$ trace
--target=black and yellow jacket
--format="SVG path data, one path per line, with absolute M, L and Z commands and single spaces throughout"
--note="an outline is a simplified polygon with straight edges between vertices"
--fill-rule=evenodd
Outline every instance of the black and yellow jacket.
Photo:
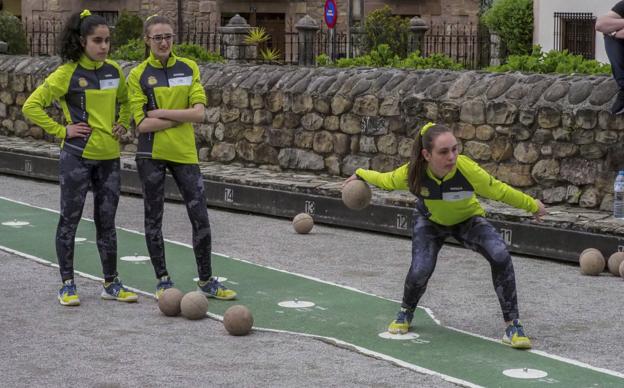
M 438 180 L 428 168 L 422 181 L 421 196 L 424 200 L 425 205 L 431 214 L 430 220 L 439 224 L 447 226 L 455 225 L 475 216 L 483 216 L 486 212 L 481 206 L 476 195 L 503 202 L 511 206 L 534 213 L 539 209 L 533 198 L 496 179 L 484 170 L 475 162 L 466 156 L 459 155 L 455 167 L 443 178 Z M 409 190 L 408 178 L 409 164 L 405 164 L 393 171 L 385 173 L 369 170 L 360 169 L 356 170 L 356 174 L 369 183 L 386 190 Z
M 176 56 L 172 53 L 167 62 L 167 66 L 163 67 L 161 62 L 150 53 L 149 58 L 130 71 L 128 79 L 129 96 L 134 119 L 137 126 L 147 115 L 148 111 L 156 109 L 185 109 L 190 108 L 197 104 L 206 104 L 206 97 L 204 89 L 200 81 L 200 74 L 197 64 L 192 60 Z M 137 154 L 137 158 L 150 158 L 186 164 L 198 163 L 198 159 L 193 126 L 189 123 L 181 123 L 177 126 L 153 133 L 140 133 Z
M 120 157 L 120 147 L 118 141 L 113 137 L 112 130 L 116 122 L 128 128 L 130 119 L 130 110 L 124 75 L 119 65 L 115 61 L 95 62 L 83 54 L 78 62 L 65 62 L 51 74 L 46 79 L 27 99 L 22 109 L 24 116 L 47 132 L 63 140 L 61 147 L 66 151 L 87 159 L 100 160 L 114 159 Z M 67 124 L 73 124 L 83 122 L 88 124 L 93 131 L 85 138 L 66 138 L 66 127 L 55 121 L 43 110 L 55 100 L 59 101 Z M 116 114 L 117 103 L 120 103 L 119 115 Z

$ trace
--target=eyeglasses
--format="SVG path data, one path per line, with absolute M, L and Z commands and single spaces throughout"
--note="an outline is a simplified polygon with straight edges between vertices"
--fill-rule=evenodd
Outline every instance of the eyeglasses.
M 166 34 L 162 35 L 158 35 L 150 36 L 147 37 L 158 43 L 159 43 L 163 41 L 164 40 L 168 42 L 171 42 L 173 38 L 173 37 L 177 36 L 174 34 Z

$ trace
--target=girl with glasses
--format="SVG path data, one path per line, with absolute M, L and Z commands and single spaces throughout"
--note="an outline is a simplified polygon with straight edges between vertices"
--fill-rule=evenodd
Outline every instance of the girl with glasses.
M 136 157 L 138 172 L 143 186 L 146 242 L 157 280 L 156 297 L 160 297 L 165 290 L 172 287 L 173 283 L 167 270 L 162 230 L 166 170 L 170 171 L 184 200 L 192 226 L 193 234 L 192 243 L 199 275 L 198 290 L 208 297 L 226 300 L 234 299 L 237 293 L 225 287 L 212 273 L 211 256 L 211 234 L 202 176 L 199 168 L 193 123 L 203 122 L 206 99 L 197 64 L 190 59 L 179 57 L 172 52 L 173 28 L 168 19 L 162 16 L 152 16 L 144 22 L 144 39 L 148 49 L 147 59 L 132 70 L 128 78 L 129 94 L 136 127 L 139 133 L 139 142 Z

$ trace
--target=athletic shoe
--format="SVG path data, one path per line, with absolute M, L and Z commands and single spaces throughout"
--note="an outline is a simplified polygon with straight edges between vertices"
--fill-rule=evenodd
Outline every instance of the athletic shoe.
M 515 319 L 506 329 L 502 341 L 505 344 L 517 349 L 529 349 L 532 347 L 530 339 L 526 335 L 524 331 L 523 327 L 518 319 Z
M 63 284 L 58 293 L 58 299 L 61 305 L 68 306 L 76 306 L 80 305 L 80 301 L 77 293 L 76 286 L 73 279 L 67 279 Z
M 123 302 L 136 302 L 138 299 L 137 294 L 125 288 L 119 279 L 120 278 L 115 278 L 112 282 L 104 283 L 103 290 L 101 294 L 101 298 L 107 300 L 115 300 Z
M 391 322 L 388 328 L 388 332 L 392 334 L 406 334 L 409 330 L 410 325 L 415 311 L 404 308 L 401 308 L 399 311 L 395 320 Z
M 155 294 L 156 299 L 159 299 L 165 291 L 165 290 L 173 287 L 175 282 L 171 281 L 171 280 L 169 276 L 164 276 L 162 277 L 161 277 L 156 287 L 157 290 Z
M 227 288 L 215 277 L 211 277 L 208 281 L 198 281 L 198 291 L 202 293 L 207 297 L 214 298 L 222 300 L 231 300 L 236 298 L 237 294 L 236 292 L 232 290 Z

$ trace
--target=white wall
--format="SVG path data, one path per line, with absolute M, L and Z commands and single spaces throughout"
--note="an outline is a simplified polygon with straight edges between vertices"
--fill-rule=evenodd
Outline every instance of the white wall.
M 580 12 L 591 13 L 597 17 L 606 14 L 619 0 L 533 0 L 535 21 L 534 25 L 533 42 L 542 46 L 544 52 L 554 49 L 554 12 Z M 596 32 L 596 59 L 601 62 L 607 63 L 608 59 L 605 51 L 602 33 Z

